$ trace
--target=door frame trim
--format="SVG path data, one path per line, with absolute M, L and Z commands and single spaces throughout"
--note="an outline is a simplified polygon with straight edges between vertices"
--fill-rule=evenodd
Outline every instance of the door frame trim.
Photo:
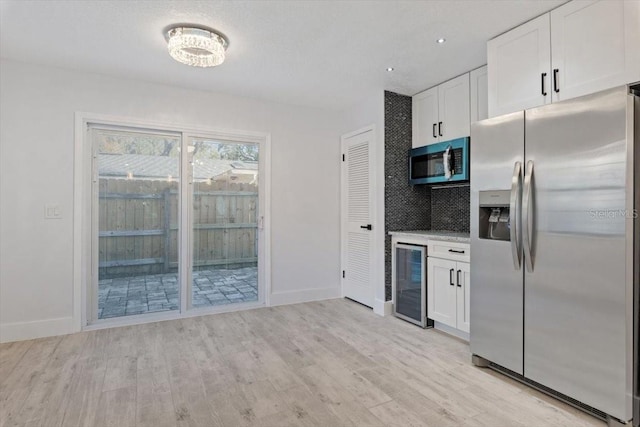
M 377 170 L 378 164 L 378 158 L 376 145 L 377 141 L 376 126 L 372 124 L 342 135 L 340 139 L 340 245 L 340 268 L 339 273 L 341 298 L 345 297 L 344 286 L 345 288 L 345 279 L 342 275 L 342 271 L 346 269 L 346 255 L 345 240 L 343 234 L 346 228 L 346 194 L 345 187 L 346 179 L 345 174 L 346 172 L 345 163 L 342 159 L 342 155 L 346 154 L 344 148 L 346 140 L 367 132 L 372 132 L 372 145 L 369 154 L 373 158 L 369 161 L 373 166 L 371 184 L 373 188 L 373 195 L 371 217 L 371 222 L 374 235 L 372 240 L 373 244 L 372 253 L 374 258 L 375 270 L 373 271 L 372 304 L 375 312 L 376 302 L 376 287 L 381 273 L 384 278 L 384 270 L 380 271 L 380 263 L 378 257 L 378 250 L 384 243 L 384 228 L 380 228 L 377 214 L 378 202 Z M 381 264 L 384 266 L 384 257 Z
M 177 318 L 190 317 L 215 313 L 241 310 L 258 306 L 270 306 L 271 280 L 271 133 L 262 132 L 214 128 L 176 123 L 163 123 L 126 116 L 118 116 L 76 111 L 74 133 L 73 232 L 73 332 L 78 332 L 87 329 L 116 326 L 127 324 L 146 323 L 145 319 L 130 318 L 128 322 L 99 322 L 98 326 L 88 324 L 88 299 L 90 295 L 88 287 L 92 285 L 92 214 L 91 210 L 92 196 L 92 147 L 88 137 L 88 125 L 92 123 L 106 126 L 129 127 L 164 132 L 177 132 L 181 134 L 181 140 L 190 135 L 198 135 L 231 141 L 260 143 L 261 148 L 259 167 L 261 172 L 262 188 L 266 197 L 260 197 L 262 212 L 262 230 L 258 231 L 263 240 L 258 257 L 264 261 L 259 264 L 258 278 L 262 280 L 262 294 L 257 305 L 253 303 L 230 306 L 212 307 L 210 309 L 194 308 L 176 313 L 168 312 L 167 318 Z M 155 316 L 148 321 L 164 320 L 162 316 Z

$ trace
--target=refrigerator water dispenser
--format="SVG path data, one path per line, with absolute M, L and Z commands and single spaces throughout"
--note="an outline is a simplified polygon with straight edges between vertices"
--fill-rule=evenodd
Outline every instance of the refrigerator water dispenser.
M 495 240 L 510 241 L 510 200 L 511 192 L 508 190 L 496 190 L 492 191 L 479 191 L 479 238 L 484 239 Z

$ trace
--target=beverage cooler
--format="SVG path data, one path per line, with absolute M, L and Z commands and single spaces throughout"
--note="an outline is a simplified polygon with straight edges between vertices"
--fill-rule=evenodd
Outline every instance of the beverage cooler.
M 433 321 L 427 318 L 426 281 L 426 248 L 422 246 L 403 244 L 397 244 L 395 247 L 395 290 L 394 315 L 405 320 L 416 324 L 424 328 L 433 326 Z

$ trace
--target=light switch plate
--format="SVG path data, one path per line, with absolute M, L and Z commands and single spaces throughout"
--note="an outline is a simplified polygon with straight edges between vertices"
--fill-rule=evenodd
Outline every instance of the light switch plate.
M 59 204 L 46 204 L 45 207 L 45 219 L 60 219 L 62 218 L 61 213 L 61 209 Z

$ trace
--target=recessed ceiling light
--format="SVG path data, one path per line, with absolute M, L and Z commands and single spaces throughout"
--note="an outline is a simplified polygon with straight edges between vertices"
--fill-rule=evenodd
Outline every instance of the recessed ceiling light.
M 446 42 L 446 39 L 444 38 L 440 38 L 436 40 L 438 44 L 442 44 Z
M 194 27 L 179 26 L 171 28 L 166 32 L 169 54 L 177 61 L 191 66 L 200 67 L 211 67 L 219 65 L 225 60 L 225 52 L 228 45 L 228 40 L 221 35 L 211 30 Z
M 389 72 L 395 71 L 394 70 L 394 68 L 393 67 L 389 67 L 385 70 Z

